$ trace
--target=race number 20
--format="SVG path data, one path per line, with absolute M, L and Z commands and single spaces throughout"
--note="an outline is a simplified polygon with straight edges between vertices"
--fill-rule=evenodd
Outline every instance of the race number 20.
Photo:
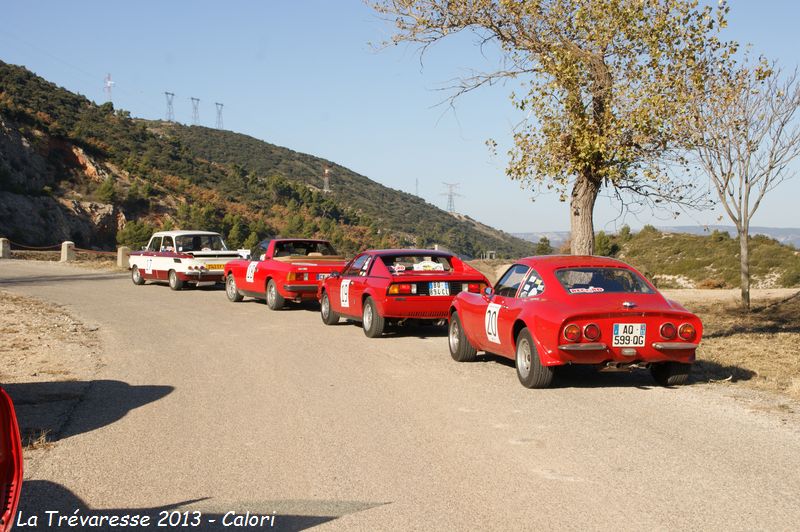
M 498 317 L 501 306 L 499 304 L 491 303 L 487 307 L 485 315 L 485 329 L 488 340 L 494 343 L 500 343 L 498 332 Z

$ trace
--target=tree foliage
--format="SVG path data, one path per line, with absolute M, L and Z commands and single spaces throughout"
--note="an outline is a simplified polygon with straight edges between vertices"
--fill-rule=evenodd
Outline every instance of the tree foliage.
M 392 19 L 397 29 L 392 41 L 420 43 L 423 49 L 453 34 L 471 30 L 482 46 L 497 45 L 503 61 L 496 71 L 464 77 L 455 84 L 454 98 L 476 88 L 510 78 L 522 83 L 522 93 L 512 95 L 513 104 L 530 117 L 515 133 L 506 175 L 536 189 L 554 189 L 570 203 L 572 253 L 592 254 L 594 236 L 592 214 L 599 191 L 606 186 L 624 203 L 634 201 L 656 204 L 666 201 L 692 205 L 698 201 L 691 184 L 676 178 L 667 170 L 667 163 L 677 155 L 687 136 L 680 121 L 695 85 L 704 83 L 716 60 L 727 60 L 737 47 L 719 40 L 718 31 L 725 25 L 726 5 L 698 7 L 697 0 L 385 0 L 374 3 L 375 9 Z
M 800 155 L 800 78 L 797 71 L 786 74 L 763 59 L 754 62 L 746 55 L 741 63 L 721 64 L 714 78 L 709 78 L 699 89 L 688 120 L 693 132 L 693 146 L 697 161 L 712 183 L 720 203 L 736 228 L 739 240 L 741 302 L 745 309 L 750 309 L 750 222 L 767 193 L 796 173 L 789 164 Z

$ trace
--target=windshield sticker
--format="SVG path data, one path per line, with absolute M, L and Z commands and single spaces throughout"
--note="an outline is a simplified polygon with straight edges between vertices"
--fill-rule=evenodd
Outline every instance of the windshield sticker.
M 589 287 L 587 288 L 573 288 L 568 291 L 572 294 L 585 293 L 597 293 L 604 292 L 604 289 L 600 287 Z
M 431 261 L 426 260 L 415 264 L 413 266 L 414 271 L 444 271 L 444 266 L 442 263 Z
M 405 265 L 400 264 L 396 264 L 396 265 L 389 266 L 389 270 L 394 273 L 400 273 L 405 271 L 406 269 Z

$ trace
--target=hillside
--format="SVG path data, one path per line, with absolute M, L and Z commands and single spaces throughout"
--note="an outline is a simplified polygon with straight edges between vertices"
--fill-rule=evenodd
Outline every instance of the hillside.
M 715 231 L 706 236 L 663 232 L 646 225 L 640 232 L 633 234 L 624 229 L 617 235 L 597 234 L 596 249 L 597 254 L 613 256 L 629 263 L 653 279 L 660 288 L 734 288 L 740 286 L 739 241 L 725 232 Z M 753 288 L 800 287 L 800 251 L 761 234 L 750 238 L 750 269 Z
M 0 62 L 0 233 L 25 246 L 49 245 L 67 238 L 84 247 L 112 248 L 117 242 L 138 245 L 154 227 L 194 227 L 222 231 L 233 246 L 247 246 L 258 239 L 274 234 L 331 238 L 340 248 L 350 253 L 366 247 L 441 245 L 464 255 L 476 255 L 485 250 L 496 250 L 500 256 L 521 256 L 531 253 L 532 246 L 517 238 L 467 220 L 460 220 L 412 195 L 385 187 L 334 163 L 231 132 L 134 119 L 109 103 L 98 106 L 19 67 Z M 320 191 L 320 177 L 325 166 L 331 168 L 335 185 L 331 194 Z

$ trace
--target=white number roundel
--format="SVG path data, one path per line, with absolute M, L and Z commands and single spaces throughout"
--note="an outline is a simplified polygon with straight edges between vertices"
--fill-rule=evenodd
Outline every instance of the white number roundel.
M 501 306 L 495 303 L 490 303 L 487 307 L 485 315 L 485 329 L 488 340 L 494 343 L 500 344 L 500 341 L 498 333 L 498 318 Z

